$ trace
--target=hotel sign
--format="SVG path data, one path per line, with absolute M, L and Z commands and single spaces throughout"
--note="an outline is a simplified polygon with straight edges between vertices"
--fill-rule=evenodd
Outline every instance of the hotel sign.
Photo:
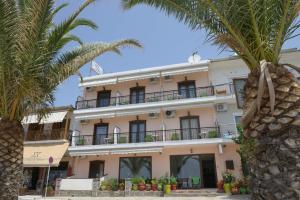
M 245 94 L 244 93 L 244 89 L 247 79 L 248 78 L 237 78 L 233 79 L 233 85 L 235 93 L 236 98 L 237 106 L 239 109 L 242 109 L 244 105 Z

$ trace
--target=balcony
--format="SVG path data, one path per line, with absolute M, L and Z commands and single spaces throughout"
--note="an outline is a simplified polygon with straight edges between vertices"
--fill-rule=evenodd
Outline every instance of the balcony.
M 160 91 L 158 92 L 146 93 L 137 97 L 131 95 L 115 97 L 108 98 L 105 104 L 101 103 L 96 99 L 76 101 L 76 110 L 95 108 L 126 105 L 135 104 L 149 103 L 167 101 L 198 98 L 204 97 L 219 96 L 224 96 L 229 95 L 233 93 L 232 84 L 222 84 L 220 85 L 203 87 L 193 88 L 184 90 L 180 90 Z M 131 99 L 140 99 L 137 101 L 131 101 Z
M 220 132 L 218 127 L 200 127 L 202 128 L 179 129 L 157 130 L 141 132 L 111 133 L 104 135 L 74 135 L 70 138 L 72 146 L 97 145 L 121 144 L 138 143 L 144 143 L 159 142 L 172 141 L 195 140 L 205 139 L 212 138 L 221 138 L 224 136 Z
M 65 136 L 65 128 L 60 128 L 62 129 L 43 130 L 31 130 L 28 132 L 26 138 L 25 136 L 25 141 L 35 141 L 52 140 L 58 140 L 67 139 L 67 136 Z

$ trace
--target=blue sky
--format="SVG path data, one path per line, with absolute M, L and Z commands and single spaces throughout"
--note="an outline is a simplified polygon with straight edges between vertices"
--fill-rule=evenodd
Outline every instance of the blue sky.
M 172 16 L 169 17 L 163 13 L 150 7 L 140 5 L 128 11 L 123 11 L 121 7 L 121 0 L 99 0 L 89 7 L 82 13 L 81 17 L 92 19 L 99 27 L 97 31 L 85 28 L 80 28 L 73 32 L 75 35 L 80 36 L 84 42 L 104 41 L 109 42 L 121 39 L 131 38 L 139 40 L 143 45 L 144 49 L 126 49 L 122 50 L 122 57 L 111 53 L 102 55 L 95 60 L 103 67 L 105 73 L 163 65 L 186 62 L 188 57 L 197 50 L 203 59 L 207 59 L 227 56 L 232 54 L 232 52 L 220 52 L 217 47 L 205 42 L 205 31 L 192 31 L 185 25 L 179 22 Z M 61 84 L 57 89 L 55 97 L 56 97 L 55 106 L 70 105 L 74 105 L 77 97 L 82 94 L 78 86 L 79 81 L 77 76 L 72 76 Z M 70 5 L 62 10 L 60 14 L 57 16 L 56 21 L 60 21 L 70 15 L 84 0 L 57 0 L 57 5 L 67 1 Z M 288 42 L 284 48 L 300 47 L 299 37 Z M 86 65 L 80 70 L 85 77 L 89 74 L 89 69 L 90 65 Z

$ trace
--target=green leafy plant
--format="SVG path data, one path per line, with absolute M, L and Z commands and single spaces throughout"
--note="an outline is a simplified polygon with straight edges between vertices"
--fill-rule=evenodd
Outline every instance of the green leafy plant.
M 225 172 L 224 172 L 222 176 L 223 176 L 224 183 L 232 183 L 233 180 L 234 182 L 234 177 L 232 173 L 228 171 L 227 171 Z
M 209 131 L 208 134 L 208 138 L 217 138 L 218 136 L 218 135 L 217 131 L 213 130 L 214 131 Z
M 173 133 L 171 137 L 171 140 L 179 140 L 179 138 L 178 133 Z
M 145 142 L 153 142 L 154 140 L 153 136 L 151 135 L 146 135 L 145 138 Z
M 156 177 L 154 177 L 153 179 L 152 177 L 151 184 L 153 185 L 157 185 L 158 183 L 158 181 Z
M 177 184 L 177 178 L 173 176 L 171 176 L 170 179 L 170 184 Z
M 131 178 L 132 185 L 133 184 L 138 184 L 140 182 L 140 178 L 138 177 L 135 177 Z

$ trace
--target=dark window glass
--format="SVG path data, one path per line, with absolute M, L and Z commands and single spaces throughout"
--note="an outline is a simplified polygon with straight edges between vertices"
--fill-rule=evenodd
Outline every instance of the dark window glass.
M 56 179 L 59 178 L 65 178 L 67 177 L 68 163 L 67 161 L 64 161 L 60 162 L 58 167 L 51 167 L 51 169 L 49 175 L 49 183 L 55 183 Z
M 101 144 L 105 144 L 106 142 L 105 138 L 106 139 L 108 135 L 108 124 L 96 124 L 94 129 L 94 133 L 93 144 L 96 145 Z
M 132 157 L 130 158 L 120 158 L 119 175 L 119 179 L 123 179 L 137 177 L 142 177 L 146 179 L 151 179 L 152 164 L 151 157 Z
M 178 89 L 179 95 L 180 95 L 185 98 L 192 98 L 196 97 L 196 92 L 195 81 L 186 81 L 178 83 Z
M 110 105 L 110 101 L 111 91 L 100 91 L 102 92 L 98 92 L 97 101 L 97 107 L 106 107 Z
M 144 121 L 134 121 L 130 122 L 130 141 L 131 143 L 135 143 L 144 142 L 145 141 L 146 127 L 146 122 Z
M 130 102 L 131 104 L 144 103 L 145 101 L 145 88 L 143 87 L 134 87 L 136 88 L 131 88 L 130 91 Z
M 102 161 L 98 161 L 98 160 L 96 161 L 92 161 L 90 162 L 89 173 L 89 178 L 99 178 L 103 177 L 104 173 L 104 162 Z
M 184 117 L 180 119 L 181 127 L 181 137 L 183 140 L 196 139 L 200 138 L 199 132 L 200 130 L 199 117 Z
M 226 169 L 230 170 L 234 170 L 234 164 L 233 160 L 227 160 L 225 161 L 226 165 Z
M 201 177 L 200 176 L 200 156 L 198 155 L 185 155 L 181 156 L 170 156 L 171 175 L 180 178 L 189 178 L 195 176 Z

